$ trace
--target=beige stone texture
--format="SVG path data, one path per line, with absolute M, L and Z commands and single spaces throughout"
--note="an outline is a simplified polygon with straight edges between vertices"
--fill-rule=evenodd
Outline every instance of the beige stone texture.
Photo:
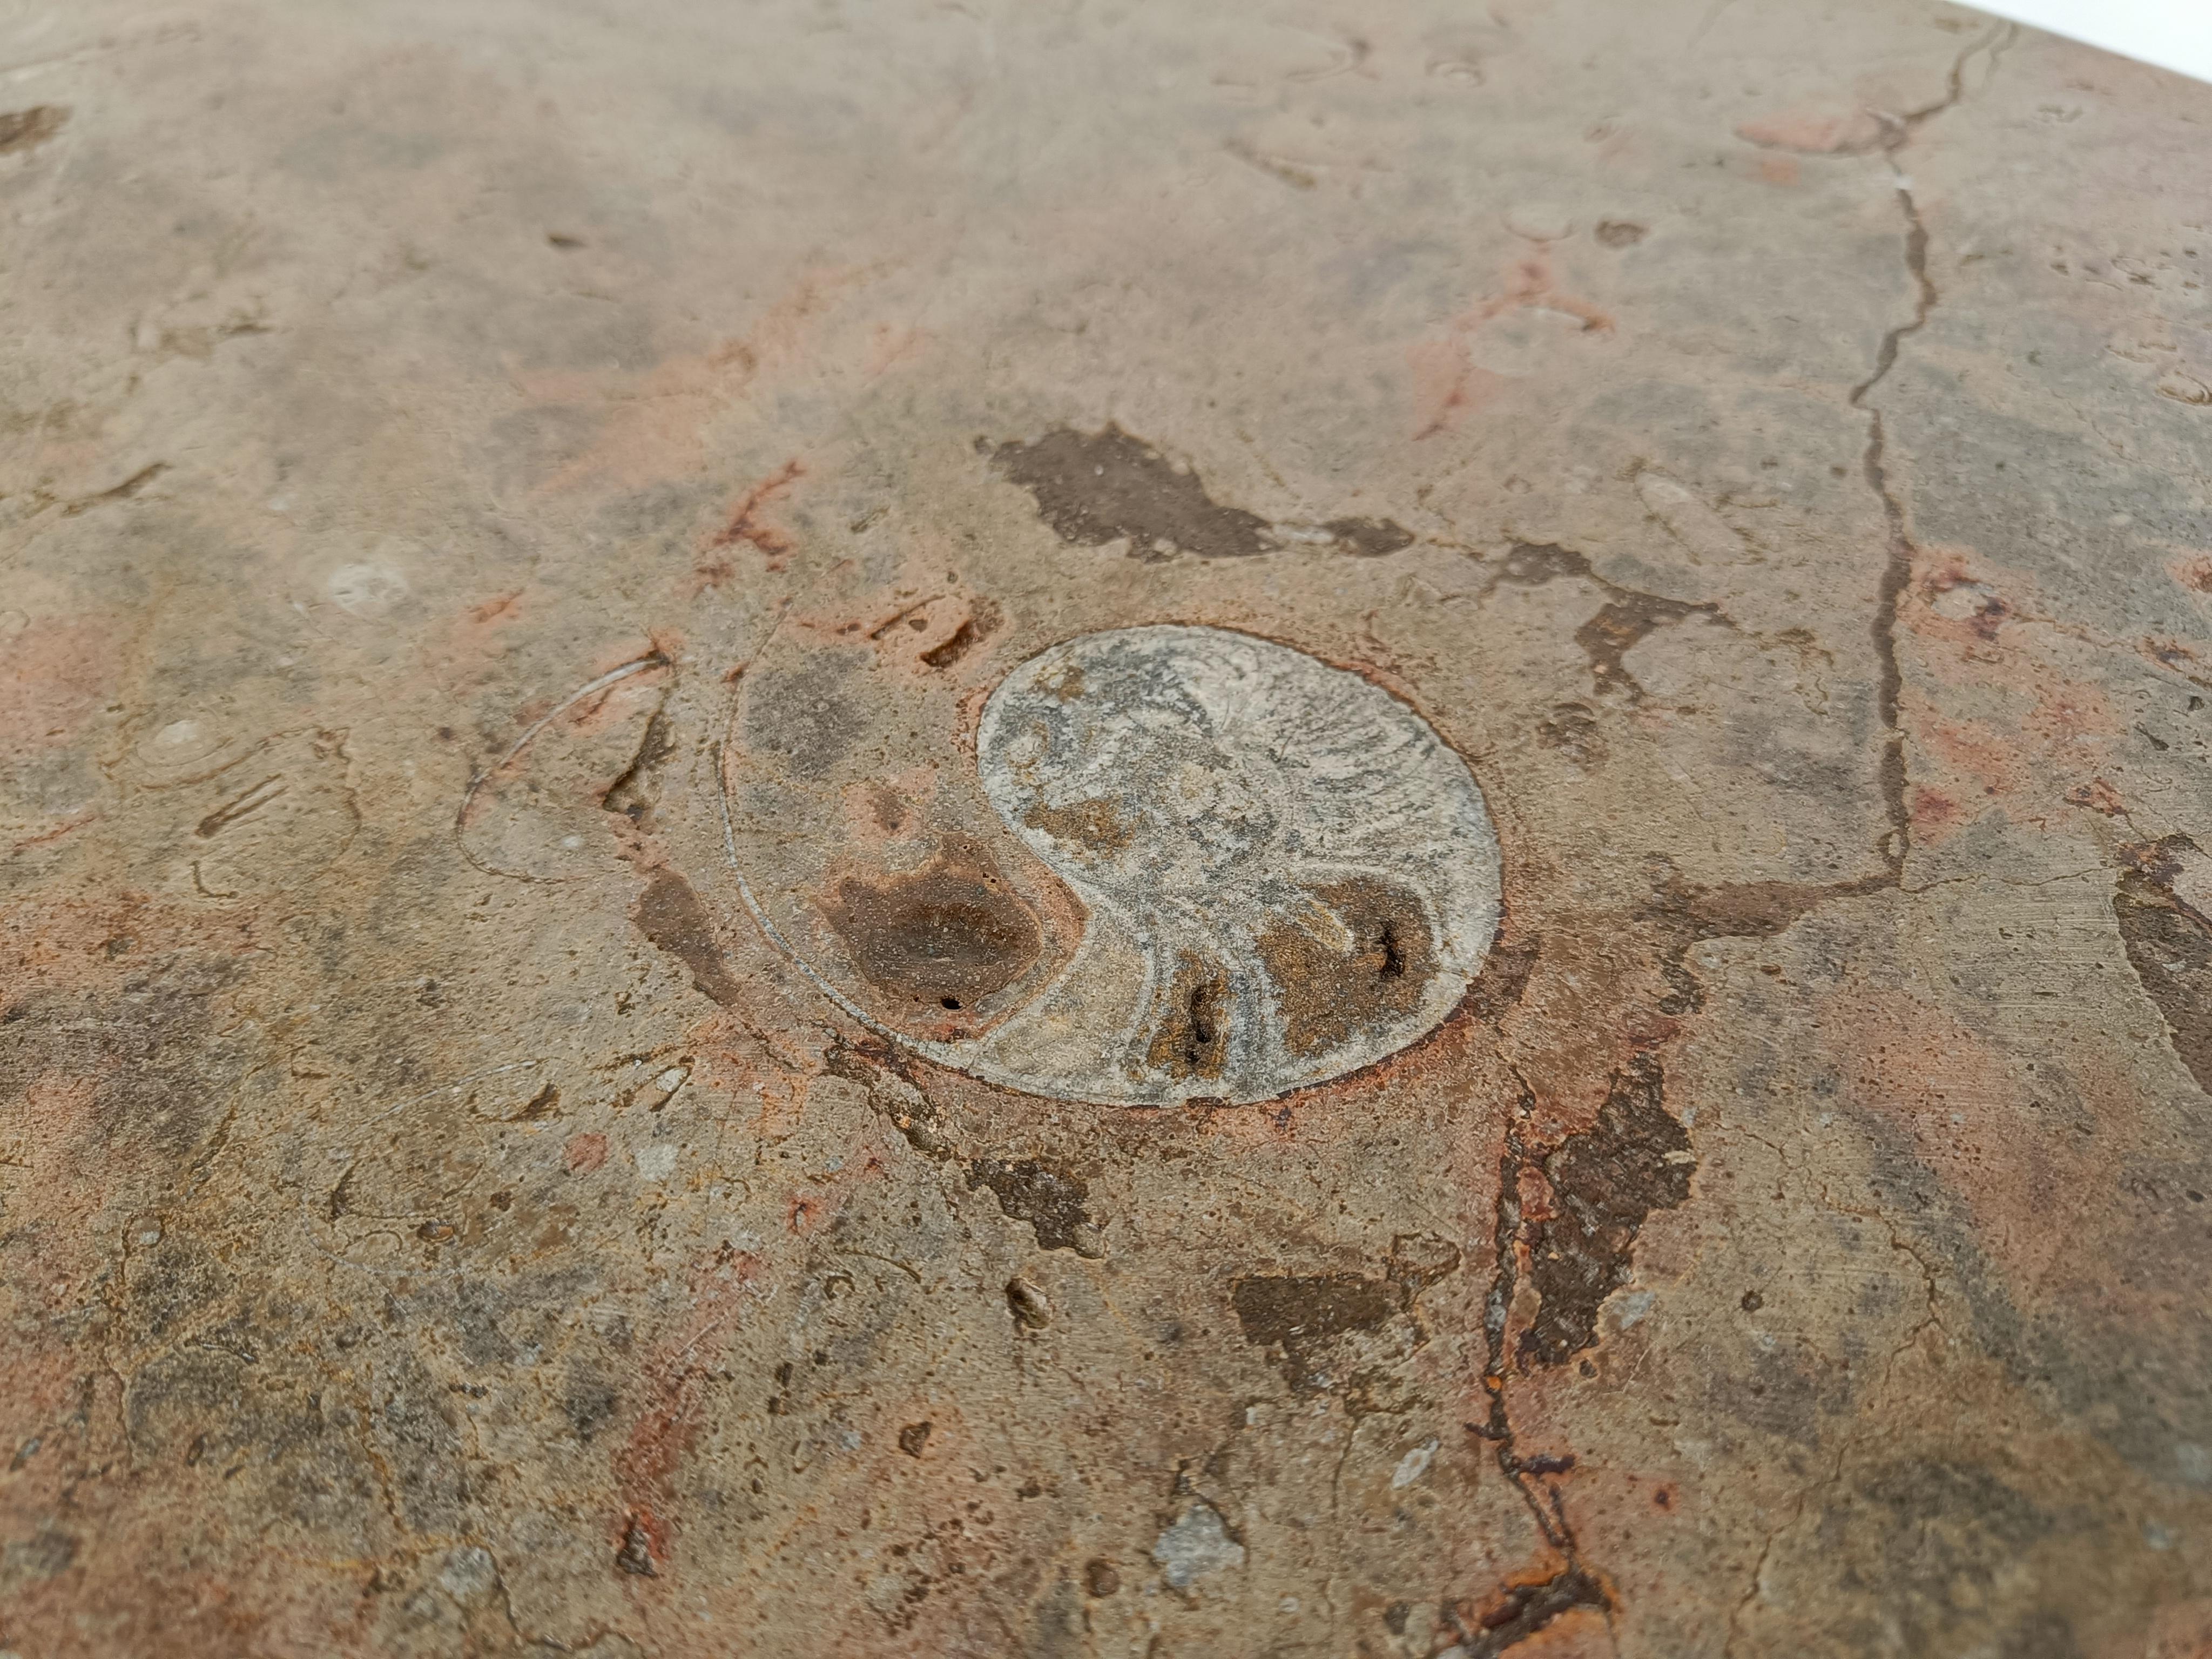
M 2212 88 L 1924 0 L 10 0 L 0 32 L 0 1652 L 24 1659 L 805 1655 L 1165 1659 L 2203 1659 L 2212 1612 Z M 783 846 L 800 903 L 963 853 L 982 701 L 1036 653 L 1088 632 L 1164 623 L 1257 635 L 1379 685 L 1465 759 L 1497 830 L 1504 918 L 1467 995 L 1433 1030 L 1334 1080 L 1255 1102 L 1102 1106 L 987 1082 L 831 999 L 748 913 L 732 849 Z M 845 749 L 838 796 L 790 830 L 749 788 L 760 734 Z M 1041 876 L 1022 890 L 1045 948 L 1086 925 Z

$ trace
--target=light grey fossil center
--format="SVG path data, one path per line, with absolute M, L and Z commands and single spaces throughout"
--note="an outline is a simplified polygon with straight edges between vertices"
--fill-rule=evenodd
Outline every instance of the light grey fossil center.
M 1006 1020 L 973 1041 L 921 1045 L 971 1072 L 1042 1093 L 1104 1103 L 1157 1103 L 1201 1097 L 1252 1102 L 1340 1075 L 1392 1054 L 1439 1024 L 1462 997 L 1494 937 L 1500 899 L 1498 845 L 1482 797 L 1464 762 L 1418 714 L 1373 684 L 1290 647 L 1220 629 L 1168 624 L 1086 635 L 1053 647 L 1017 667 L 988 699 L 975 755 L 982 789 L 1000 819 L 1079 899 L 1089 915 L 1079 942 L 1055 978 Z

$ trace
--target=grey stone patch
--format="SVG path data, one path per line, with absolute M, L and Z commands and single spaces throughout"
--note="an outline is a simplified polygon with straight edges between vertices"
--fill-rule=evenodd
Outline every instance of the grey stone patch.
M 1246 1550 L 1230 1536 L 1219 1513 L 1202 1500 L 1193 1503 L 1157 1539 L 1151 1555 L 1161 1567 L 1165 1582 L 1173 1589 L 1182 1591 L 1201 1579 L 1231 1568 L 1241 1568 L 1246 1560 Z
M 811 781 L 827 777 L 860 735 L 863 721 L 850 702 L 847 683 L 857 665 L 856 653 L 822 654 L 791 671 L 769 671 L 779 676 L 770 684 L 757 686 L 748 706 L 747 738 L 759 749 L 777 757 L 792 776 Z

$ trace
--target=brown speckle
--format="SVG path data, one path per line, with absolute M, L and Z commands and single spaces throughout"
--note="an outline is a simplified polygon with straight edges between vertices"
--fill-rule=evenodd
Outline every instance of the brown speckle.
M 616 1566 L 624 1573 L 640 1577 L 656 1577 L 657 1572 L 653 1561 L 649 1532 L 643 1522 L 634 1514 L 626 1518 L 623 1535 L 616 1557 Z
M 1322 527 L 1334 535 L 1338 550 L 1358 556 L 1370 557 L 1386 556 L 1413 544 L 1414 535 L 1393 520 L 1368 518 L 1344 518 L 1329 521 Z
M 0 154 L 27 152 L 50 140 L 65 125 L 70 112 L 67 106 L 42 105 L 0 114 Z
M 1006 1299 L 1010 1311 L 1018 1324 L 1029 1329 L 1041 1329 L 1049 1326 L 1051 1315 L 1050 1304 L 1040 1289 L 1024 1279 L 1017 1277 L 1009 1280 L 1005 1288 Z
M 933 1431 L 933 1425 L 931 1421 L 924 1420 L 904 1425 L 897 1433 L 897 1442 L 902 1452 L 909 1456 L 919 1459 L 922 1455 Z
M 1632 246 L 1641 240 L 1647 233 L 1647 228 L 1634 222 L 1607 220 L 1599 222 L 1595 233 L 1598 240 L 1606 246 L 1618 248 Z
M 1577 1607 L 1604 1608 L 1612 1605 L 1602 1587 L 1583 1567 L 1571 1566 L 1539 1583 L 1510 1584 L 1496 1592 L 1473 1620 L 1483 1633 L 1479 1651 L 1494 1656 L 1528 1638 Z
M 930 668 L 941 671 L 950 668 L 1000 626 L 1001 617 L 997 606 L 987 601 L 978 601 L 970 607 L 969 615 L 941 642 L 921 653 L 920 660 Z
M 1049 806 L 1040 801 L 1024 813 L 1023 823 L 1059 841 L 1098 853 L 1114 853 L 1128 846 L 1133 834 L 1120 816 L 1117 805 L 1110 797 L 1099 797 L 1058 806 Z

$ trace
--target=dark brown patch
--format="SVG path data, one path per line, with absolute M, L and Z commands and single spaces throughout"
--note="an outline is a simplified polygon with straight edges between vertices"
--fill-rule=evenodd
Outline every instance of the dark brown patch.
M 29 151 L 54 137 L 68 121 L 70 112 L 67 106 L 42 105 L 0 114 L 0 154 Z
M 970 613 L 945 641 L 921 654 L 920 660 L 931 668 L 941 671 L 951 667 L 1000 626 L 1001 614 L 997 606 L 987 601 L 979 601 L 971 607 Z
M 1343 923 L 1352 937 L 1348 951 L 1295 921 L 1279 922 L 1260 936 L 1256 947 L 1277 989 L 1285 1046 L 1295 1054 L 1309 1057 L 1339 1048 L 1356 1033 L 1414 1012 L 1435 968 L 1431 928 L 1425 910 L 1413 894 L 1369 876 L 1311 890 L 1315 896 Z
M 1617 248 L 1632 246 L 1641 240 L 1647 233 L 1646 227 L 1632 222 L 1619 221 L 1602 221 L 1597 226 L 1595 233 L 1598 240 L 1606 246 Z
M 665 868 L 656 872 L 630 911 L 633 922 L 653 945 L 684 963 L 696 988 L 720 1005 L 732 1006 L 741 998 L 740 988 L 727 970 L 708 913 L 687 880 L 677 872 Z
M 1095 435 L 1060 428 L 1031 442 L 1006 441 L 992 451 L 992 464 L 1004 477 L 1030 493 L 1044 521 L 1064 542 L 1099 547 L 1126 538 L 1132 556 L 1158 560 L 1182 551 L 1201 558 L 1249 557 L 1274 550 L 1267 521 L 1249 512 L 1216 504 L 1194 471 L 1179 470 L 1152 446 L 1110 424 Z
M 1215 1079 L 1224 1069 L 1229 1045 L 1226 980 L 1218 969 L 1186 952 L 1179 960 L 1176 975 L 1170 992 L 1167 1013 L 1152 1035 L 1147 1051 L 1148 1064 L 1177 1079 L 1195 1076 Z
M 1329 521 L 1323 527 L 1334 536 L 1339 550 L 1358 557 L 1386 556 L 1413 544 L 1414 535 L 1393 520 L 1366 518 L 1345 518 Z
M 1576 639 L 1589 662 L 1596 690 L 1601 694 L 1618 690 L 1639 703 L 1645 694 L 1623 664 L 1626 654 L 1656 629 L 1699 616 L 1729 628 L 1735 626 L 1716 603 L 1681 601 L 1621 586 L 1595 574 L 1585 555 L 1559 545 L 1514 543 L 1492 580 L 1492 584 L 1535 587 L 1556 580 L 1579 578 L 1591 581 L 1608 595 L 1608 602 L 1576 631 Z
M 1659 967 L 1670 988 L 1659 1005 L 1661 1012 L 1674 1015 L 1698 1011 L 1704 1006 L 1703 988 L 1686 963 L 1688 950 L 1697 942 L 1717 938 L 1768 938 L 1780 933 L 1812 910 L 1831 901 L 1863 896 L 1894 887 L 1894 877 L 1887 873 L 1830 884 L 1758 882 L 1695 888 L 1679 882 L 1670 870 L 1644 916 L 1660 925 L 1662 950 Z
M 872 986 L 892 995 L 953 1012 L 966 1011 L 1014 981 L 1035 963 L 1041 951 L 1041 933 L 1034 915 L 1007 887 L 996 868 L 981 850 L 964 848 L 942 855 L 916 872 L 866 880 L 850 875 L 838 881 L 834 899 L 822 911 L 843 943 L 857 972 Z
M 650 1532 L 645 1521 L 634 1513 L 626 1517 L 624 1533 L 616 1556 L 616 1566 L 624 1573 L 640 1577 L 657 1577 Z
M 1580 577 L 1597 582 L 1586 556 L 1558 544 L 1516 542 L 1510 545 L 1493 580 L 1495 583 L 1534 587 L 1553 580 Z
M 1474 1617 L 1470 1639 L 1459 1644 L 1470 1659 L 1494 1659 L 1511 1647 L 1533 1636 L 1570 1611 L 1581 1606 L 1603 1610 L 1611 1603 L 1596 1578 L 1579 1565 L 1571 1565 L 1549 1578 L 1533 1583 L 1507 1585 Z
M 1097 1249 L 1083 1248 L 1091 1240 L 1078 1236 L 1089 1233 L 1094 1224 L 1083 1206 L 1089 1190 L 1088 1183 L 1072 1172 L 1032 1159 L 978 1158 L 967 1164 L 966 1179 L 969 1191 L 986 1187 L 997 1196 L 1002 1212 L 1009 1218 L 1030 1224 L 1040 1249 L 1076 1250 L 1079 1254 L 1095 1255 Z
M 1689 1196 L 1692 1164 L 1670 1155 L 1689 1152 L 1688 1133 L 1665 1110 L 1662 1069 L 1649 1054 L 1638 1054 L 1615 1078 L 1594 1127 L 1567 1140 L 1540 1163 L 1553 1196 L 1553 1214 L 1532 1224 L 1527 1231 L 1528 1276 L 1541 1302 L 1517 1347 L 1521 1364 L 1557 1365 L 1595 1342 L 1598 1311 L 1606 1298 L 1631 1276 L 1632 1249 L 1640 1227 L 1651 1211 L 1680 1206 Z
M 2172 1048 L 2201 1088 L 2212 1093 L 2212 922 L 2174 893 L 2172 884 L 2182 852 L 2196 854 L 2195 843 L 2184 836 L 2130 849 L 2133 866 L 2124 871 L 2113 895 L 2113 909 L 2128 957 L 2143 988 L 2164 1017 Z
M 1245 1340 L 1252 1346 L 1281 1352 L 1293 1388 L 1310 1387 L 1327 1370 L 1326 1350 L 1334 1340 L 1350 1333 L 1374 1329 L 1405 1310 L 1407 1292 L 1397 1283 L 1346 1273 L 1314 1275 L 1252 1276 L 1232 1280 L 1231 1303 Z
M 908 804 L 895 791 L 877 784 L 870 788 L 868 798 L 871 817 L 877 826 L 890 835 L 897 835 L 908 823 L 911 814 Z
M 1042 1329 L 1049 1326 L 1051 1313 L 1049 1303 L 1039 1288 L 1023 1278 L 1018 1277 L 1009 1279 L 1004 1290 L 1009 1311 L 1018 1324 L 1028 1329 Z
M 1039 801 L 1024 814 L 1023 823 L 1055 839 L 1103 854 L 1118 851 L 1130 844 L 1132 831 L 1121 819 L 1116 803 L 1109 797 L 1099 797 L 1061 806 L 1048 806 Z
M 1121 1586 L 1121 1577 L 1116 1569 L 1109 1563 L 1101 1559 L 1093 1559 L 1085 1564 L 1084 1577 L 1086 1594 L 1094 1598 L 1109 1597 L 1117 1593 Z
M 1640 592 L 1628 592 L 1611 601 L 1577 630 L 1576 638 L 1589 661 L 1596 690 L 1601 695 L 1616 689 L 1625 691 L 1632 702 L 1642 702 L 1644 690 L 1624 666 L 1625 655 L 1659 627 L 1697 616 L 1718 617 L 1718 606 L 1710 602 L 1694 604 Z
M 903 1426 L 897 1434 L 897 1442 L 902 1451 L 909 1457 L 921 1458 L 934 1427 L 931 1421 L 924 1420 Z

